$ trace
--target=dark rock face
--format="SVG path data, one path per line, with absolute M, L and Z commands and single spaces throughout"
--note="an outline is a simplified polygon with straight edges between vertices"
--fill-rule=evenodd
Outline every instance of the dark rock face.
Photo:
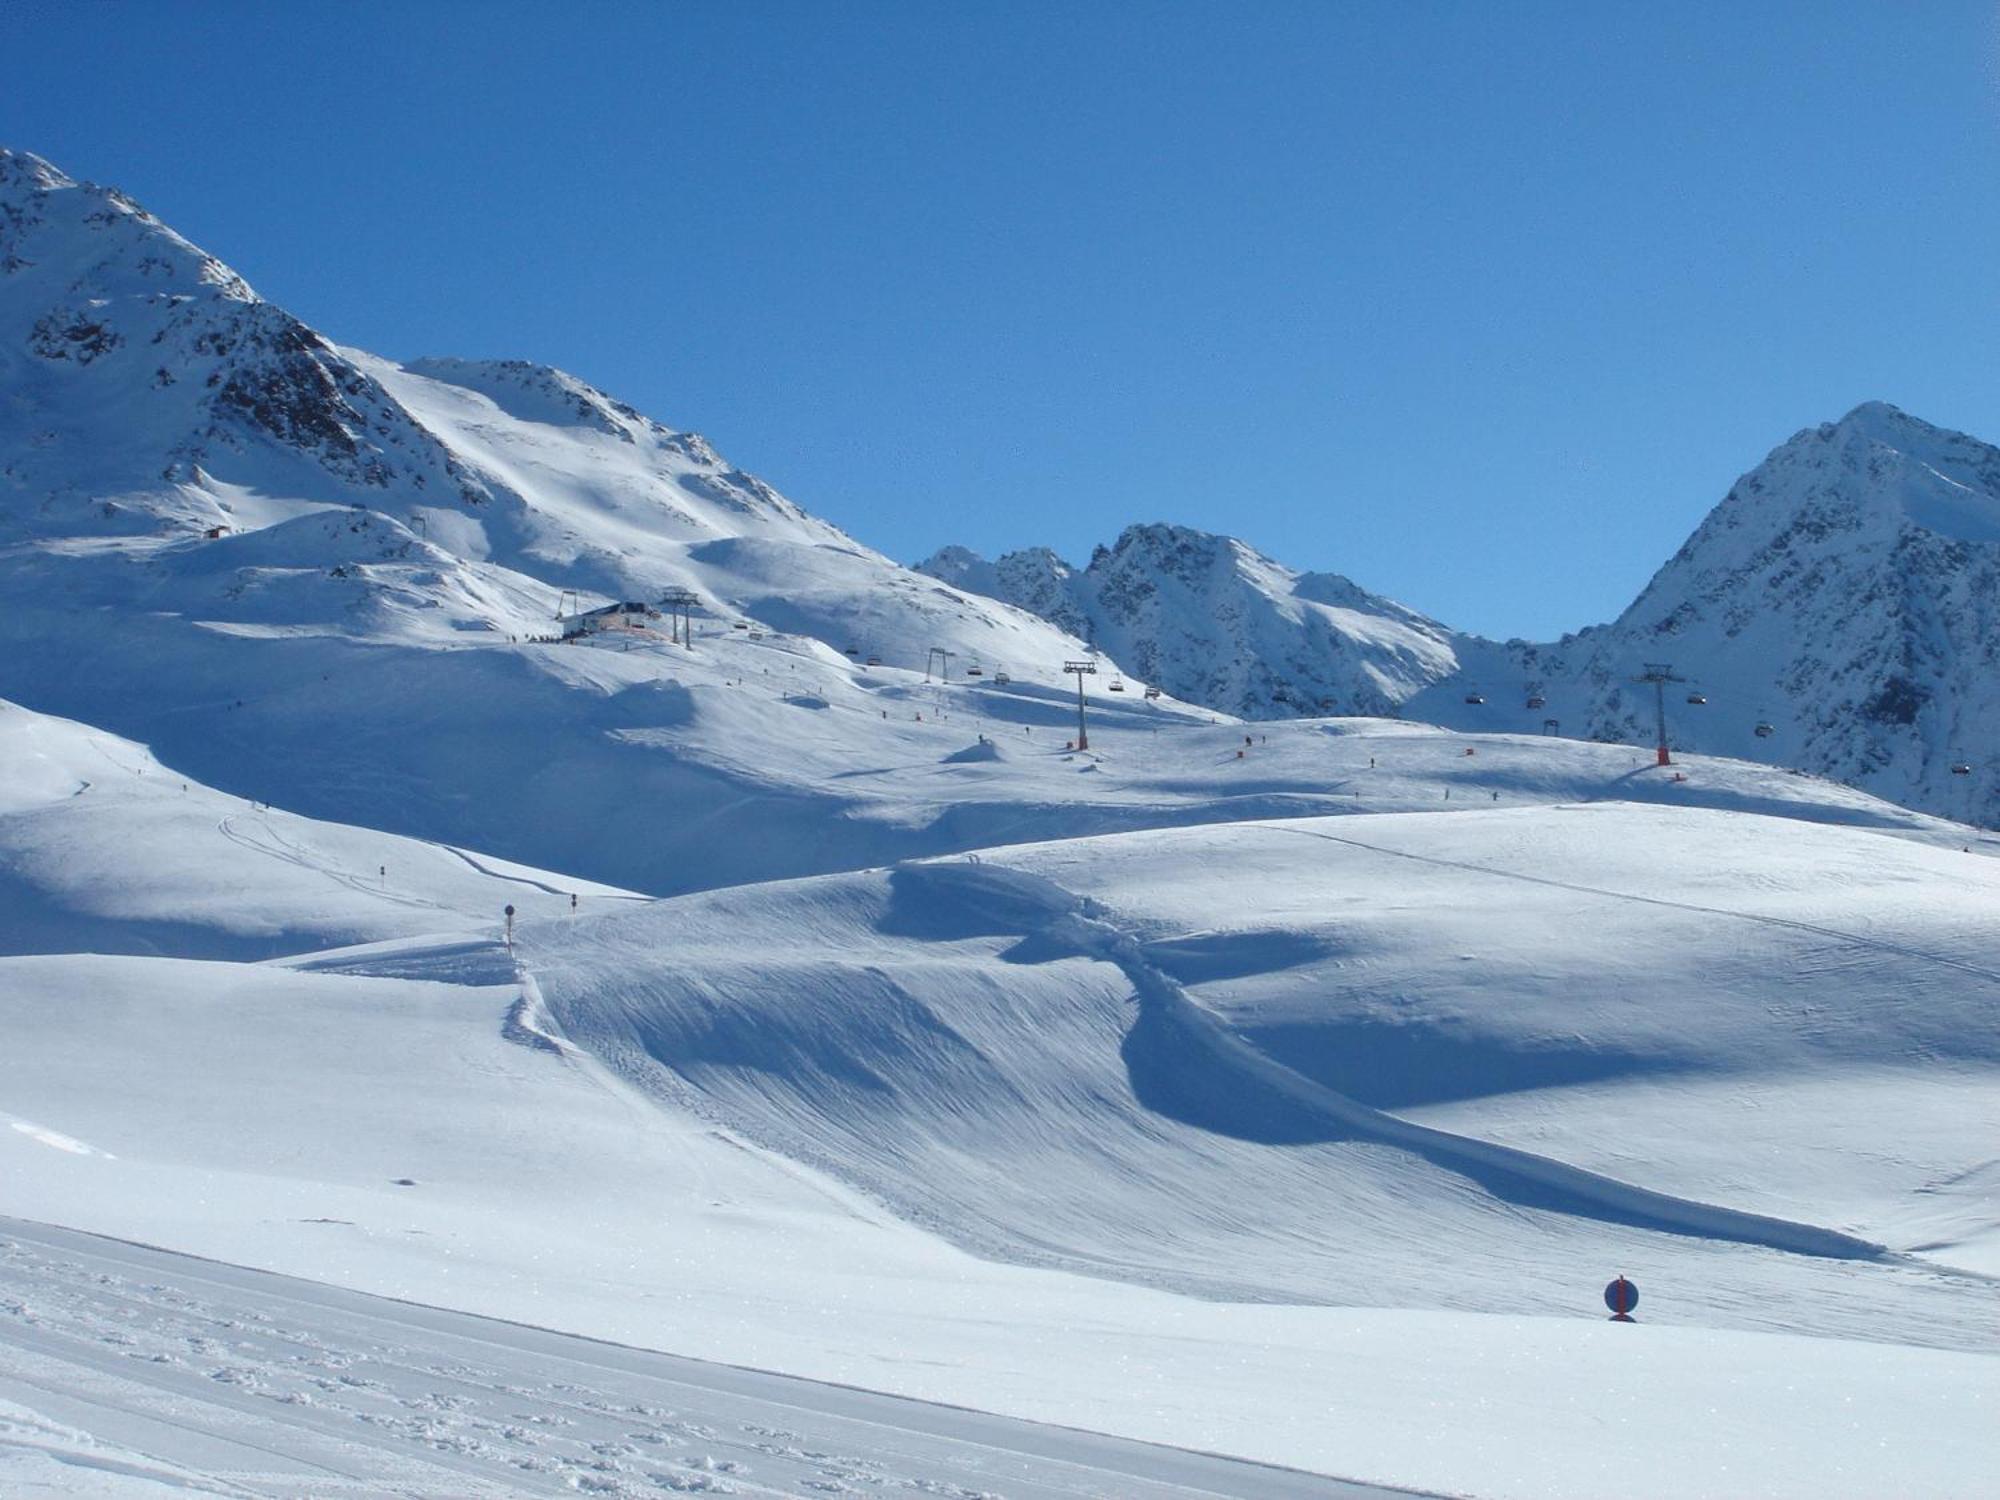
M 57 360 L 73 359 L 80 365 L 86 365 L 123 343 L 123 337 L 103 323 L 79 312 L 69 312 L 62 314 L 52 314 L 37 322 L 30 335 L 29 348 L 42 358 Z
M 1905 677 L 1891 677 L 1861 708 L 1864 714 L 1880 723 L 1898 725 L 1914 725 L 1919 710 L 1931 696 L 1927 690 Z

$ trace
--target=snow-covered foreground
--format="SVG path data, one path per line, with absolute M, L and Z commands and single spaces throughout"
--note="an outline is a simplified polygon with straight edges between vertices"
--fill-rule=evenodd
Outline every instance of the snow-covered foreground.
M 324 1181 L 343 1138 L 361 1170 L 398 1130 L 375 1097 L 251 1098 L 263 1138 L 234 1145 L 271 1175 L 256 1178 L 180 1164 L 200 1126 L 159 1147 L 97 1121 L 126 1157 L 43 1129 L 0 1140 L 5 1181 L 72 1215 L 159 1224 L 180 1241 L 225 1246 L 346 1282 L 654 1347 L 701 1350 L 1148 1439 L 1472 1495 L 1978 1495 L 1991 1458 L 2000 1360 L 1859 1342 L 1556 1318 L 1211 1303 L 957 1257 L 800 1170 L 665 1115 L 631 1112 L 584 1059 L 499 1042 L 488 1025 L 438 1026 L 371 1029 L 452 1085 L 393 1158 L 434 1174 L 401 1190 Z M 703 1488 L 750 1493 L 1339 1495 L 1337 1486 L 900 1405 L 439 1314 L 15 1221 L 0 1222 L 0 1380 L 15 1411 L 0 1409 L 0 1479 L 92 1494 L 107 1472 L 181 1484 L 191 1470 L 223 1493 L 464 1495 Z M 241 1087 L 280 1058 L 272 1041 L 237 1063 L 191 1064 L 238 1015 L 222 1009 L 161 1060 L 191 1088 Z M 501 1100 L 541 1121 L 589 1118 L 591 1096 L 620 1143 L 502 1134 Z M 192 1203 L 183 1219 L 134 1190 L 149 1181 Z M 361 1217 L 347 1225 L 295 1214 L 311 1198 Z M 133 1053 L 162 1046 L 164 1023 L 134 1029 Z M 404 981 L 346 981 L 382 989 L 419 1011 Z M 141 1098 L 126 1109 L 136 1125 L 165 1113 Z M 302 1074 L 312 1037 L 287 1061 Z M 208 1124 L 213 1155 L 229 1121 Z
M 523 928 L 519 974 L 470 891 L 436 936 L 358 930 L 372 942 L 260 964 L 74 954 L 0 959 L 0 1177 L 5 1211 L 363 1290 L 614 1341 L 1365 1481 L 1477 1496 L 1979 1494 L 2000 1453 L 1992 1284 L 1973 1274 L 1992 1246 L 1993 1012 L 1981 937 L 1994 894 L 1990 862 L 1920 838 L 1732 813 L 1607 804 L 1209 827 L 1084 840 L 642 904 L 607 893 L 573 917 L 552 897 Z M 15 1370 L 0 1395 L 50 1423 L 213 1477 L 227 1467 L 138 1439 L 120 1419 L 49 1404 Z M 407 1462 L 430 1461 L 480 1419 L 381 1407 Z M 25 1315 L 71 1273 L 45 1236 L 0 1282 Z M 1638 1327 L 1605 1325 L 1596 1291 L 1620 1271 L 1644 1289 Z M 901 1473 L 881 1452 L 772 1421 L 886 1476 Z M 206 1392 L 234 1362 L 226 1345 L 182 1377 Z M 301 865 L 221 839 L 216 852 L 308 876 Z M 124 868 L 135 891 L 161 876 L 137 841 Z M 291 841 L 336 851 L 339 831 L 286 823 Z M 296 898 L 361 895 L 324 870 Z
M 1979 1347 L 1987 1284 L 1888 1254 L 1914 1251 L 1971 1270 L 1990 1265 L 2000 1233 L 1989 1154 L 2000 1125 L 2000 976 L 1985 946 L 2000 875 L 1990 860 L 1879 836 L 1745 815 L 1603 804 L 1556 809 L 1233 824 L 1026 846 L 876 872 L 689 897 L 529 931 L 528 958 L 562 1027 L 644 1089 L 829 1171 L 979 1252 L 1214 1295 L 1558 1312 L 1600 1268 L 1653 1266 L 1675 1286 L 1660 1318 Z M 1616 1120 L 1630 1097 L 1648 1100 L 1647 1127 L 1627 1137 Z M 1888 1105 L 1863 1122 L 1843 1113 L 1863 1096 Z
M 0 1219 L 0 1265 L 8 1292 L 0 1307 L 0 1374 L 33 1408 L 0 1405 L 0 1482 L 8 1495 L 71 1494 L 437 1497 L 441 1500 L 552 1494 L 918 1495 L 970 1500 L 1119 1496 L 1150 1500 L 1229 1494 L 1332 1499 L 1388 1495 L 1387 1490 L 636 1349 L 369 1296 L 40 1225 Z

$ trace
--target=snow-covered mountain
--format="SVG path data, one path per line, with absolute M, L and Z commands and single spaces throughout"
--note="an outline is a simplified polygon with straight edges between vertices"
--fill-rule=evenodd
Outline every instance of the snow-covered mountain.
M 1677 701 L 1670 737 L 1682 748 L 1767 758 L 1954 816 L 2000 817 L 2000 762 L 1982 749 L 2000 725 L 2000 698 L 1983 685 L 2000 568 L 2000 451 L 1874 403 L 1793 439 L 1745 477 L 1618 621 L 1551 643 L 1495 643 L 1460 633 L 1331 573 L 1299 573 L 1233 539 L 1167 525 L 1133 526 L 1079 569 L 1041 548 L 986 562 L 957 547 L 904 570 L 725 461 L 698 435 L 666 428 L 568 374 L 518 361 L 420 360 L 399 364 L 332 343 L 114 189 L 76 183 L 36 156 L 0 150 L 0 563 L 15 641 L 0 691 L 41 707 L 160 739 L 134 708 L 151 697 L 119 674 L 258 713 L 263 667 L 242 668 L 245 639 L 441 646 L 545 634 L 570 589 L 586 603 L 689 589 L 718 625 L 778 633 L 834 672 L 872 656 L 888 669 L 923 670 L 938 646 L 958 665 L 1060 684 L 1059 662 L 1092 646 L 1141 683 L 1195 705 L 1250 718 L 1393 712 L 1459 726 L 1642 740 L 1651 736 L 1649 695 L 1629 682 L 1646 661 L 1668 660 L 1706 702 Z M 81 610 L 115 618 L 118 649 L 100 672 L 69 671 Z M 447 818 L 411 831 L 465 837 Z
M 1482 673 L 1505 712 L 1487 719 L 1440 687 L 1410 702 L 1408 712 L 1449 722 L 1508 722 L 1521 713 L 1523 685 L 1537 681 L 1566 732 L 1611 739 L 1651 738 L 1654 695 L 1629 681 L 1648 662 L 1667 663 L 1689 681 L 1670 697 L 1670 742 L 1708 752 L 1763 759 L 1846 781 L 1905 804 L 1988 823 L 2000 814 L 2000 685 L 1993 676 L 1996 615 L 2000 615 L 2000 449 L 1871 402 L 1833 422 L 1800 432 L 1744 476 L 1617 621 L 1547 645 L 1484 646 L 1465 652 L 1467 674 Z
M 1045 548 L 1026 549 L 989 562 L 960 547 L 947 547 L 916 566 L 933 577 L 1026 608 L 1095 643 L 1149 682 L 1185 700 L 1250 718 L 1386 713 L 1455 669 L 1451 630 L 1334 573 L 1298 573 L 1232 538 L 1174 525 L 1132 525 L 1079 571 Z
M 1255 719 L 1341 711 L 1395 712 L 1453 726 L 1649 742 L 1654 734 L 1654 693 L 1631 681 L 1653 661 L 1689 680 L 1673 692 L 1669 742 L 1680 748 L 1766 760 L 1839 779 L 1917 807 L 1990 822 L 2000 810 L 2000 691 L 1992 680 L 1995 614 L 2000 614 L 2000 450 L 1872 402 L 1831 423 L 1799 433 L 1740 481 L 1618 620 L 1550 643 L 1494 642 L 1454 631 L 1330 574 L 1297 574 L 1234 539 L 1168 525 L 1132 527 L 1078 570 L 1044 548 L 1008 554 L 992 564 L 953 546 L 918 565 L 923 572 L 1019 605 L 1096 641 L 1180 697 Z
M 774 788 L 768 757 L 742 754 L 741 718 L 717 713 L 712 691 L 759 683 L 854 708 L 884 683 L 898 696 L 866 716 L 914 720 L 943 706 L 901 701 L 934 660 L 960 681 L 969 667 L 1059 688 L 1061 662 L 1086 647 L 1036 615 L 949 588 L 895 564 L 722 459 L 700 436 L 658 424 L 568 374 L 518 361 L 388 360 L 332 343 L 114 189 L 75 182 L 39 157 L 0 149 L 0 591 L 0 696 L 147 740 L 184 768 L 254 798 L 294 797 L 318 812 L 581 868 L 584 852 L 623 847 L 622 878 L 653 885 L 778 872 L 760 858 L 757 825 L 802 798 L 838 818 L 870 801 L 869 788 Z M 688 590 L 708 649 L 606 671 L 606 654 L 534 647 L 564 610 L 616 600 L 652 601 Z M 631 808 L 698 807 L 707 830 L 699 874 L 661 837 L 642 848 Z M 463 768 L 485 761 L 492 780 L 474 792 Z M 579 778 L 601 799 L 586 816 L 572 783 Z
M 1977 530 L 1988 459 L 1890 419 L 1808 443 L 1771 516 L 1750 508 L 1633 619 L 1552 648 L 1483 642 L 1216 538 L 1142 527 L 1080 576 L 1041 555 L 931 578 L 898 568 L 678 434 L 560 373 L 524 364 L 385 360 L 329 343 L 115 193 L 0 156 L 0 1489 L 0 1493 L 468 1496 L 687 1492 L 1355 1496 L 1335 1475 L 1490 1500 L 1984 1493 L 2000 1382 L 1987 1331 L 2000 1252 L 2000 975 L 1989 955 L 2000 838 L 1777 766 L 1524 732 L 1529 665 L 1569 726 L 1631 727 L 1628 668 L 1680 634 L 1728 650 L 1730 616 L 1677 608 L 1704 587 L 1781 593 L 1787 630 L 1838 633 L 1813 594 L 1867 571 L 1788 573 L 1810 544 L 1852 534 L 1893 553 Z M 1427 704 L 1459 727 L 1354 717 L 1242 721 L 1142 691 L 1135 657 L 1073 682 L 1059 668 L 1089 637 L 1139 652 L 1168 686 L 1257 710 Z M 548 640 L 557 609 L 675 587 L 700 598 L 692 641 L 659 630 Z M 1860 468 L 1901 507 L 1806 536 L 1781 520 Z M 1641 1328 L 1604 1325 L 1598 1288 L 1622 1271 L 1646 1286 Z M 1843 601 L 1889 632 L 1915 609 Z M 1703 676 L 1717 710 L 1753 688 Z
M 0 151 L 0 541 L 127 538 L 161 547 L 224 532 L 275 529 L 335 506 L 365 510 L 375 538 L 358 557 L 323 553 L 322 527 L 307 526 L 297 562 L 353 563 L 351 596 L 380 581 L 416 591 L 411 607 L 441 609 L 453 624 L 519 632 L 550 615 L 562 589 L 651 600 L 668 588 L 691 588 L 714 613 L 810 634 L 844 648 L 857 633 L 885 660 L 918 660 L 933 643 L 998 657 L 1064 649 L 1054 633 L 1018 613 L 952 597 L 895 565 L 722 459 L 699 435 L 668 429 L 563 372 L 518 361 L 420 360 L 401 365 L 339 346 L 256 294 L 242 278 L 114 189 L 77 183 L 32 154 Z M 395 559 L 413 565 L 401 575 L 369 571 Z

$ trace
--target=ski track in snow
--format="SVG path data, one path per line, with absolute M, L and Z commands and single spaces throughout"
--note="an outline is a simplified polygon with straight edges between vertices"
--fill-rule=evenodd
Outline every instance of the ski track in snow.
M 55 1427 L 0 1420 L 0 1480 L 10 1455 L 39 1454 L 87 1469 L 129 1473 L 197 1492 L 256 1497 L 396 1496 L 446 1500 L 555 1494 L 944 1497 L 948 1500 L 1192 1500 L 1198 1496 L 1383 1497 L 1403 1492 L 663 1354 L 386 1299 L 24 1221 L 0 1218 L 0 1371 L 11 1393 L 54 1423 L 79 1426 L 127 1451 L 114 1456 L 64 1446 Z
M 2000 984 L 2000 971 L 1901 944 L 1801 921 L 1764 914 L 1607 889 L 1469 862 L 1431 856 L 1310 829 L 1272 825 L 1258 825 L 1270 832 L 1340 844 L 1365 851 L 1437 867 L 1549 887 L 1584 895 L 1682 911 L 1796 931 L 1955 970 Z
M 268 843 L 238 830 L 233 817 L 226 816 L 218 822 L 218 830 L 226 838 L 242 847 L 317 873 L 358 892 L 397 905 L 449 913 L 452 909 L 441 902 L 389 891 L 381 881 L 340 869 L 312 856 L 308 850 L 283 838 L 266 822 L 262 830 Z
M 572 890 L 561 888 L 527 876 L 511 875 L 491 867 L 464 850 L 447 843 L 432 843 L 434 847 L 457 858 L 478 873 L 489 878 L 525 885 L 552 896 L 565 897 L 573 894 Z M 612 899 L 644 901 L 651 899 L 638 893 Z

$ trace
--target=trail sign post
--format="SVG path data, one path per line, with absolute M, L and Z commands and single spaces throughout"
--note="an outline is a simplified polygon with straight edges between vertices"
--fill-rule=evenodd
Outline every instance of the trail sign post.
M 1611 1321 L 1630 1322 L 1637 1321 L 1629 1315 L 1640 1299 L 1637 1286 L 1621 1275 L 1606 1286 L 1604 1293 L 1604 1301 L 1613 1314 Z
M 505 940 L 507 948 L 512 951 L 514 922 L 516 910 L 512 904 L 507 904 L 504 909 L 505 925 Z

